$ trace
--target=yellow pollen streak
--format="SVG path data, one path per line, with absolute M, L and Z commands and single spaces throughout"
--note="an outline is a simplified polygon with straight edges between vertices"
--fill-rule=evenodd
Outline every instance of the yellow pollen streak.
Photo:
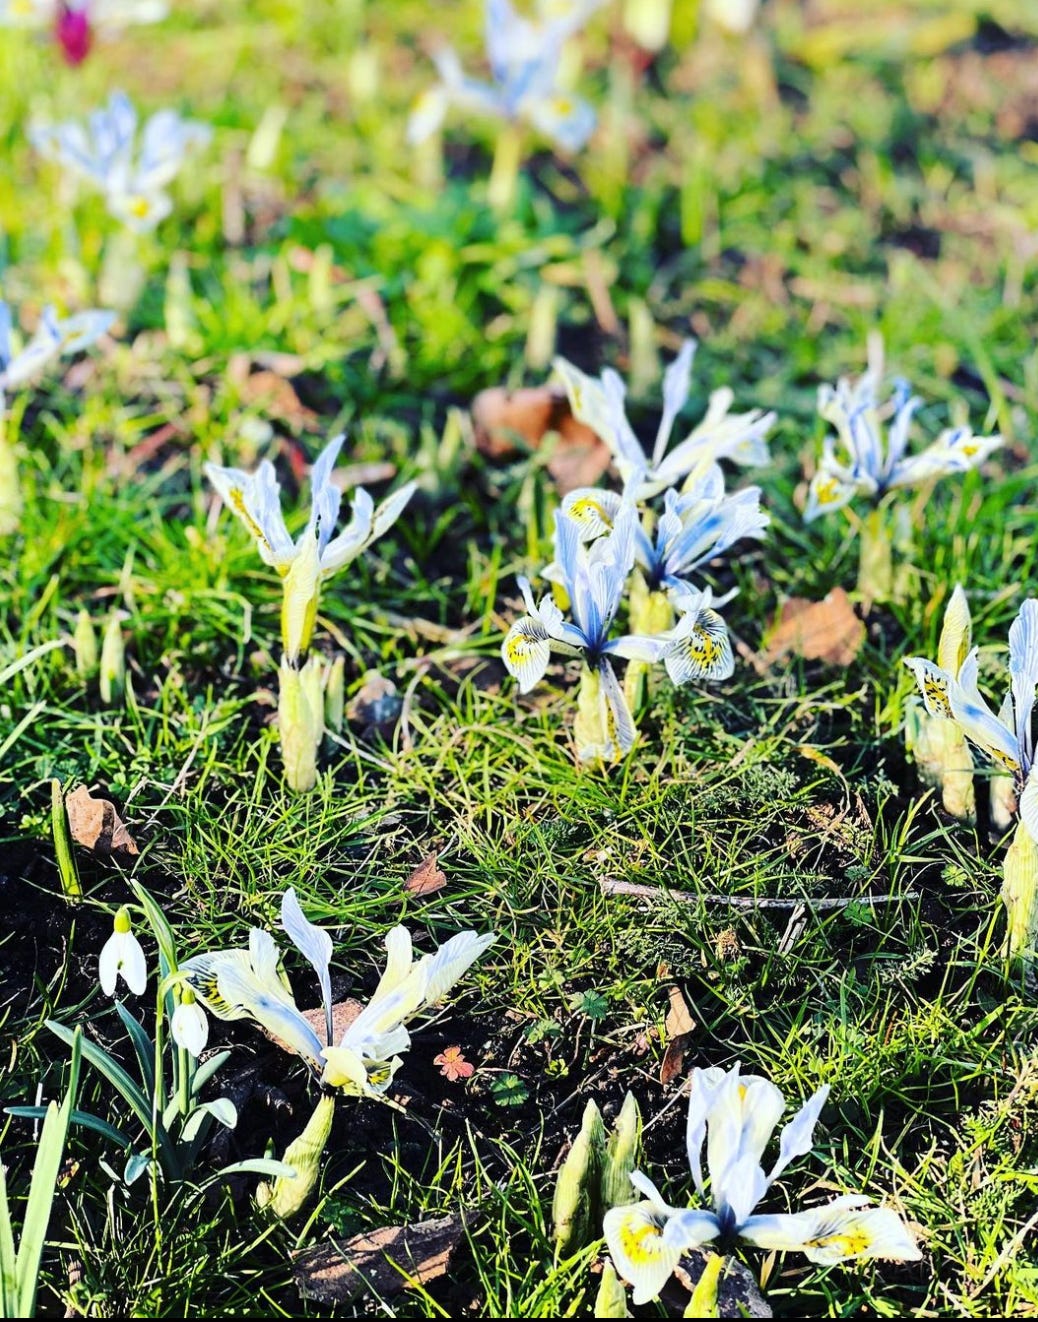
M 871 1237 L 864 1231 L 843 1231 L 845 1232 L 820 1236 L 807 1242 L 810 1248 L 827 1249 L 835 1248 L 843 1255 L 848 1257 L 860 1255 L 868 1250 L 872 1242 Z
M 620 1231 L 620 1240 L 625 1253 L 634 1262 L 640 1264 L 653 1261 L 659 1257 L 662 1239 L 658 1229 L 654 1224 L 632 1221 L 623 1222 Z

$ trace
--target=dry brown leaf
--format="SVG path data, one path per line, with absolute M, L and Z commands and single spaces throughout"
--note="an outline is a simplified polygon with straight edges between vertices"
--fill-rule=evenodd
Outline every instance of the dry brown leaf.
M 689 1038 L 695 1029 L 695 1023 L 681 989 L 675 985 L 668 988 L 669 1006 L 665 1021 L 665 1029 L 667 1041 L 660 1072 L 660 1084 L 665 1086 L 680 1074 L 683 1066 Z
M 857 616 L 846 592 L 841 588 L 835 588 L 819 603 L 800 598 L 789 598 L 783 604 L 778 624 L 766 635 L 764 648 L 760 659 L 764 665 L 772 665 L 790 654 L 809 660 L 819 660 L 831 665 L 848 666 L 858 654 L 866 636 L 865 624 Z
M 447 1272 L 452 1254 L 463 1236 L 464 1222 L 460 1215 L 450 1215 L 406 1226 L 386 1227 L 355 1236 L 343 1243 L 329 1241 L 296 1255 L 293 1275 L 302 1296 L 326 1304 L 347 1302 L 365 1293 L 375 1294 L 383 1298 L 397 1294 L 408 1288 L 435 1280 Z
M 110 801 L 96 797 L 82 784 L 67 796 L 65 802 L 72 839 L 98 855 L 107 856 L 113 853 L 135 856 L 139 853 L 138 847 Z
M 487 389 L 476 395 L 471 408 L 477 449 L 494 461 L 515 457 L 523 444 L 532 449 L 538 448 L 548 432 L 556 432 L 559 440 L 547 466 L 562 495 L 580 486 L 593 485 L 607 470 L 611 461 L 610 452 L 599 436 L 573 416 L 565 392 L 546 386 L 509 391 L 502 387 Z
M 300 429 L 317 423 L 318 418 L 315 412 L 302 404 L 294 388 L 290 382 L 272 370 L 261 370 L 252 373 L 243 379 L 239 387 L 242 399 L 245 403 L 260 408 L 267 417 Z
M 665 1026 L 668 1038 L 671 1039 L 691 1033 L 695 1029 L 695 1024 L 685 999 L 679 987 L 675 985 L 668 989 L 669 1006 L 665 1021 Z
M 444 888 L 447 883 L 446 874 L 437 866 L 438 852 L 433 850 L 413 871 L 404 884 L 405 891 L 416 896 L 423 896 L 433 894 Z
M 349 1027 L 364 1008 L 364 1004 L 352 997 L 332 1004 L 332 1042 L 339 1042 Z M 323 1007 L 319 1007 L 300 1012 L 321 1039 L 323 1040 L 326 1030 L 326 1019 Z M 274 1039 L 286 1050 L 292 1051 L 279 1039 Z
M 662 1086 L 666 1086 L 676 1078 L 682 1071 L 686 1050 L 687 1038 L 682 1037 L 671 1040 L 666 1046 L 660 1072 L 660 1082 Z

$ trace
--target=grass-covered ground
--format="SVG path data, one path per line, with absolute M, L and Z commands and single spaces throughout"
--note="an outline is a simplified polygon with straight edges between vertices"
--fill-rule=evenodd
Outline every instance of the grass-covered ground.
M 947 592 L 964 583 L 988 673 L 1035 578 L 1037 15 L 1007 0 L 850 5 L 769 0 L 748 37 L 697 27 L 693 0 L 677 0 L 673 45 L 646 63 L 607 4 L 579 42 L 600 127 L 580 156 L 563 162 L 534 139 L 514 212 L 497 216 L 485 204 L 493 125 L 452 117 L 442 160 L 404 142 L 409 107 L 435 75 L 425 52 L 438 33 L 452 38 L 470 69 L 481 59 L 479 3 L 183 3 L 162 26 L 133 28 L 69 70 L 45 41 L 4 29 L 0 43 L 2 293 L 28 324 L 46 301 L 71 310 L 131 298 L 100 348 L 8 400 L 26 509 L 0 560 L 0 1007 L 3 1104 L 61 1096 L 67 1051 L 42 1023 L 55 1018 L 120 1051 L 126 1039 L 95 968 L 130 871 L 162 905 L 183 954 L 244 944 L 250 924 L 275 929 L 285 886 L 336 936 L 335 993 L 370 994 L 387 929 L 403 921 L 423 949 L 465 927 L 501 932 L 434 1025 L 418 1031 L 393 1090 L 406 1109 L 341 1102 L 317 1198 L 285 1226 L 254 1210 L 252 1177 L 196 1197 L 184 1186 L 121 1183 L 119 1150 L 73 1128 L 44 1256 L 40 1309 L 70 1316 L 324 1316 L 292 1283 L 292 1253 L 328 1239 L 468 1208 L 473 1216 L 447 1276 L 384 1302 L 363 1294 L 341 1315 L 589 1317 L 599 1248 L 557 1261 L 549 1229 L 554 1170 L 590 1096 L 611 1116 L 630 1088 L 646 1117 L 646 1168 L 682 1203 L 688 1182 L 680 1091 L 691 1066 L 743 1064 L 798 1100 L 831 1083 L 813 1155 L 791 1167 L 767 1205 L 856 1191 L 899 1208 L 925 1249 L 922 1263 L 824 1269 L 795 1256 L 746 1255 L 778 1316 L 1032 1316 L 1038 1308 L 1035 1204 L 1038 1013 L 1002 959 L 1001 846 L 941 814 L 903 749 L 908 654 L 933 655 Z M 740 408 L 776 409 L 772 466 L 730 479 L 761 484 L 772 527 L 707 575 L 739 593 L 725 610 L 740 655 L 733 679 L 711 687 L 661 685 L 633 754 L 612 768 L 577 765 L 572 742 L 573 671 L 560 662 L 522 699 L 498 659 L 503 634 L 523 608 L 514 578 L 544 566 L 557 493 L 540 451 L 499 461 L 476 451 L 467 406 L 483 387 L 543 383 L 553 346 L 591 373 L 611 363 L 632 381 L 633 417 L 654 433 L 659 371 L 689 333 L 700 338 L 690 419 L 726 383 Z M 927 398 L 926 430 L 965 417 L 1008 443 L 981 471 L 908 496 L 912 534 L 905 599 L 867 612 L 865 644 L 847 668 L 793 659 L 753 666 L 784 598 L 855 589 L 858 541 L 842 513 L 805 526 L 800 513 L 825 426 L 814 415 L 817 384 L 861 371 L 871 329 L 883 332 L 889 364 Z M 273 459 L 291 492 L 329 435 L 346 427 L 346 482 L 418 481 L 418 493 L 393 531 L 323 593 L 317 646 L 346 654 L 348 698 L 377 670 L 405 699 L 396 724 L 348 720 L 309 796 L 284 789 L 274 721 L 280 586 L 203 478 L 202 465 Z M 175 213 L 139 242 L 28 148 L 26 123 L 86 113 L 119 86 L 146 110 L 170 104 L 214 126 L 213 141 L 174 186 Z M 285 1150 L 317 1097 L 304 1067 L 247 1025 L 214 1025 L 210 1044 L 234 1046 L 220 1077 L 241 1117 L 224 1150 L 197 1169 Z M 62 899 L 51 831 L 51 779 L 95 786 L 116 803 L 141 850 L 122 866 L 78 850 L 83 902 Z M 118 610 L 129 657 L 125 699 L 104 704 L 66 646 L 14 663 L 71 631 L 85 608 L 100 631 Z M 679 1076 L 661 1086 L 669 988 L 679 986 L 695 1021 Z M 0 1136 L 16 1208 L 35 1152 L 32 1123 L 7 1119 Z M 425 899 L 405 892 L 405 878 L 435 848 L 448 884 Z M 78 1106 L 114 1119 L 120 1107 L 96 1072 L 85 1069 Z M 477 1070 L 466 1083 L 442 1078 L 432 1057 L 457 1044 Z M 603 893 L 603 878 L 651 887 L 652 899 Z M 288 965 L 302 1005 L 317 1004 L 308 969 Z

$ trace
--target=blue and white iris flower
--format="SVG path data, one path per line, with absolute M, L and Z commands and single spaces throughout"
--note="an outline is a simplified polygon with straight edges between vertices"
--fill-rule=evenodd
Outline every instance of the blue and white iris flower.
M 1009 670 L 1011 683 L 997 715 L 990 709 L 978 687 L 978 649 L 973 647 L 956 671 L 920 657 L 905 658 L 905 663 L 913 671 L 928 714 L 953 719 L 966 737 L 1014 779 L 1021 821 L 1033 841 L 1038 842 L 1038 777 L 1035 773 L 1035 739 L 1032 719 L 1038 682 L 1038 598 L 1029 598 L 1023 604 L 1009 631 Z
M 282 632 L 285 654 L 294 665 L 309 645 L 322 582 L 349 564 L 394 524 L 416 488 L 413 482 L 404 485 L 376 507 L 369 493 L 360 487 L 353 494 L 351 521 L 342 532 L 333 537 L 343 495 L 331 477 L 345 436 L 341 434 L 330 440 L 311 470 L 311 508 L 308 523 L 296 540 L 289 534 L 281 511 L 279 486 L 273 465 L 265 459 L 254 473 L 207 463 L 204 471 L 225 502 L 251 533 L 263 562 L 276 569 L 283 581 L 285 594 L 282 615 Z
M 639 502 L 683 481 L 704 463 L 726 458 L 742 466 L 766 464 L 770 458 L 765 438 L 777 415 L 757 409 L 741 414 L 730 414 L 734 396 L 727 387 L 711 392 L 707 412 L 701 422 L 671 449 L 672 432 L 690 396 L 692 365 L 697 342 L 689 339 L 665 372 L 663 386 L 663 412 L 650 455 L 646 452 L 627 419 L 625 404 L 626 386 L 615 370 L 606 369 L 599 380 L 588 376 L 561 357 L 552 364 L 566 389 L 574 416 L 598 434 L 609 449 L 625 487 L 640 473 L 640 477 L 629 493 Z
M 298 1008 L 279 966 L 280 952 L 272 937 L 261 929 L 251 929 L 248 950 L 232 950 L 198 955 L 182 963 L 179 968 L 201 1003 L 221 1020 L 251 1019 L 311 1065 L 325 1086 L 357 1096 L 381 1097 L 387 1090 L 411 1041 L 406 1022 L 437 1004 L 496 939 L 495 933 L 459 932 L 433 953 L 414 960 L 410 934 L 403 926 L 394 927 L 385 938 L 388 963 L 371 1000 L 347 1028 L 337 1043 L 333 1041 L 333 1012 L 330 975 L 332 942 L 327 932 L 306 920 L 293 889 L 284 892 L 281 910 L 282 925 L 289 938 L 315 969 L 320 984 L 324 1014 L 324 1032 L 319 1034 Z
M 29 341 L 18 352 L 14 349 L 12 335 L 12 315 L 8 305 L 0 300 L 0 400 L 4 393 L 29 382 L 48 364 L 59 356 L 76 353 L 92 344 L 110 328 L 115 319 L 115 313 L 98 310 L 88 310 L 63 319 L 56 316 L 53 306 L 44 307 L 37 329 Z
M 176 111 L 165 109 L 151 114 L 138 135 L 138 115 L 125 93 L 113 92 L 106 107 L 91 114 L 85 124 L 75 121 L 30 129 L 30 140 L 40 153 L 103 192 L 109 212 L 136 232 L 152 231 L 173 209 L 167 190 L 191 152 L 205 145 L 212 135 L 209 126 L 182 118 Z
M 630 1180 L 644 1200 L 606 1212 L 603 1231 L 616 1269 L 634 1286 L 633 1302 L 640 1306 L 657 1296 L 687 1251 L 706 1243 L 741 1241 L 768 1250 L 803 1252 L 811 1262 L 828 1265 L 851 1259 L 917 1260 L 922 1256 L 908 1229 L 893 1209 L 870 1207 L 868 1197 L 848 1194 L 820 1206 L 789 1214 L 754 1214 L 754 1209 L 791 1161 L 811 1151 L 813 1130 L 830 1088 L 822 1086 L 781 1131 L 778 1157 L 767 1174 L 762 1165 L 763 1154 L 786 1106 L 781 1091 L 763 1077 L 741 1074 L 738 1063 L 730 1071 L 714 1068 L 693 1071 L 687 1126 L 687 1151 L 693 1182 L 700 1199 L 708 1200 L 701 1155 L 706 1142 L 710 1205 L 704 1208 L 670 1207 L 648 1176 L 636 1170 Z
M 441 82 L 421 95 L 408 124 L 408 139 L 416 143 L 425 140 L 440 128 L 450 107 L 512 123 L 527 123 L 566 152 L 576 152 L 585 144 L 594 129 L 595 115 L 589 104 L 560 86 L 560 61 L 564 44 L 585 22 L 601 0 L 543 5 L 543 16 L 535 21 L 517 14 L 509 0 L 486 0 L 485 41 L 492 81 L 486 82 L 465 76 L 456 53 L 448 46 L 434 55 Z
M 888 491 L 913 486 L 946 475 L 964 472 L 978 466 L 1004 442 L 1002 436 L 977 437 L 967 425 L 943 430 L 935 441 L 917 454 L 908 455 L 908 442 L 913 417 L 922 402 L 903 379 L 895 381 L 890 399 L 881 401 L 882 353 L 873 348 L 869 369 L 857 382 L 842 377 L 835 386 L 823 385 L 819 388 L 818 411 L 836 430 L 836 436 L 826 436 L 821 463 L 811 482 L 804 518 L 808 522 L 827 512 L 842 508 L 858 495 L 877 503 Z

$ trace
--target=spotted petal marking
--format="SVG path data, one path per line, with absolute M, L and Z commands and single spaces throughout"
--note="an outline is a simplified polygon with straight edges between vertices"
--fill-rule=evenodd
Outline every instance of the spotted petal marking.
M 680 1261 L 682 1248 L 664 1243 L 662 1230 L 666 1220 L 648 1201 L 625 1207 L 614 1209 L 605 1214 L 603 1226 L 611 1257 L 620 1273 L 634 1287 L 633 1300 L 636 1305 L 644 1304 L 658 1295 Z
M 954 718 L 948 693 L 951 678 L 947 672 L 926 659 L 918 657 L 905 658 L 904 663 L 912 670 L 921 693 L 928 714 L 935 717 Z
M 568 494 L 562 502 L 562 511 L 580 527 L 582 540 L 589 541 L 611 531 L 617 515 L 622 505 L 622 496 L 618 493 L 590 488 L 582 488 Z
M 520 692 L 527 693 L 543 676 L 549 663 L 551 647 L 547 631 L 540 621 L 530 616 L 523 616 L 512 625 L 502 645 L 501 655 L 507 669 L 518 681 Z
M 710 608 L 700 611 L 691 626 L 679 622 L 677 629 L 678 635 L 664 659 L 665 666 L 673 683 L 677 685 L 694 680 L 721 680 L 730 677 L 734 670 L 734 659 L 726 625 L 720 614 Z

